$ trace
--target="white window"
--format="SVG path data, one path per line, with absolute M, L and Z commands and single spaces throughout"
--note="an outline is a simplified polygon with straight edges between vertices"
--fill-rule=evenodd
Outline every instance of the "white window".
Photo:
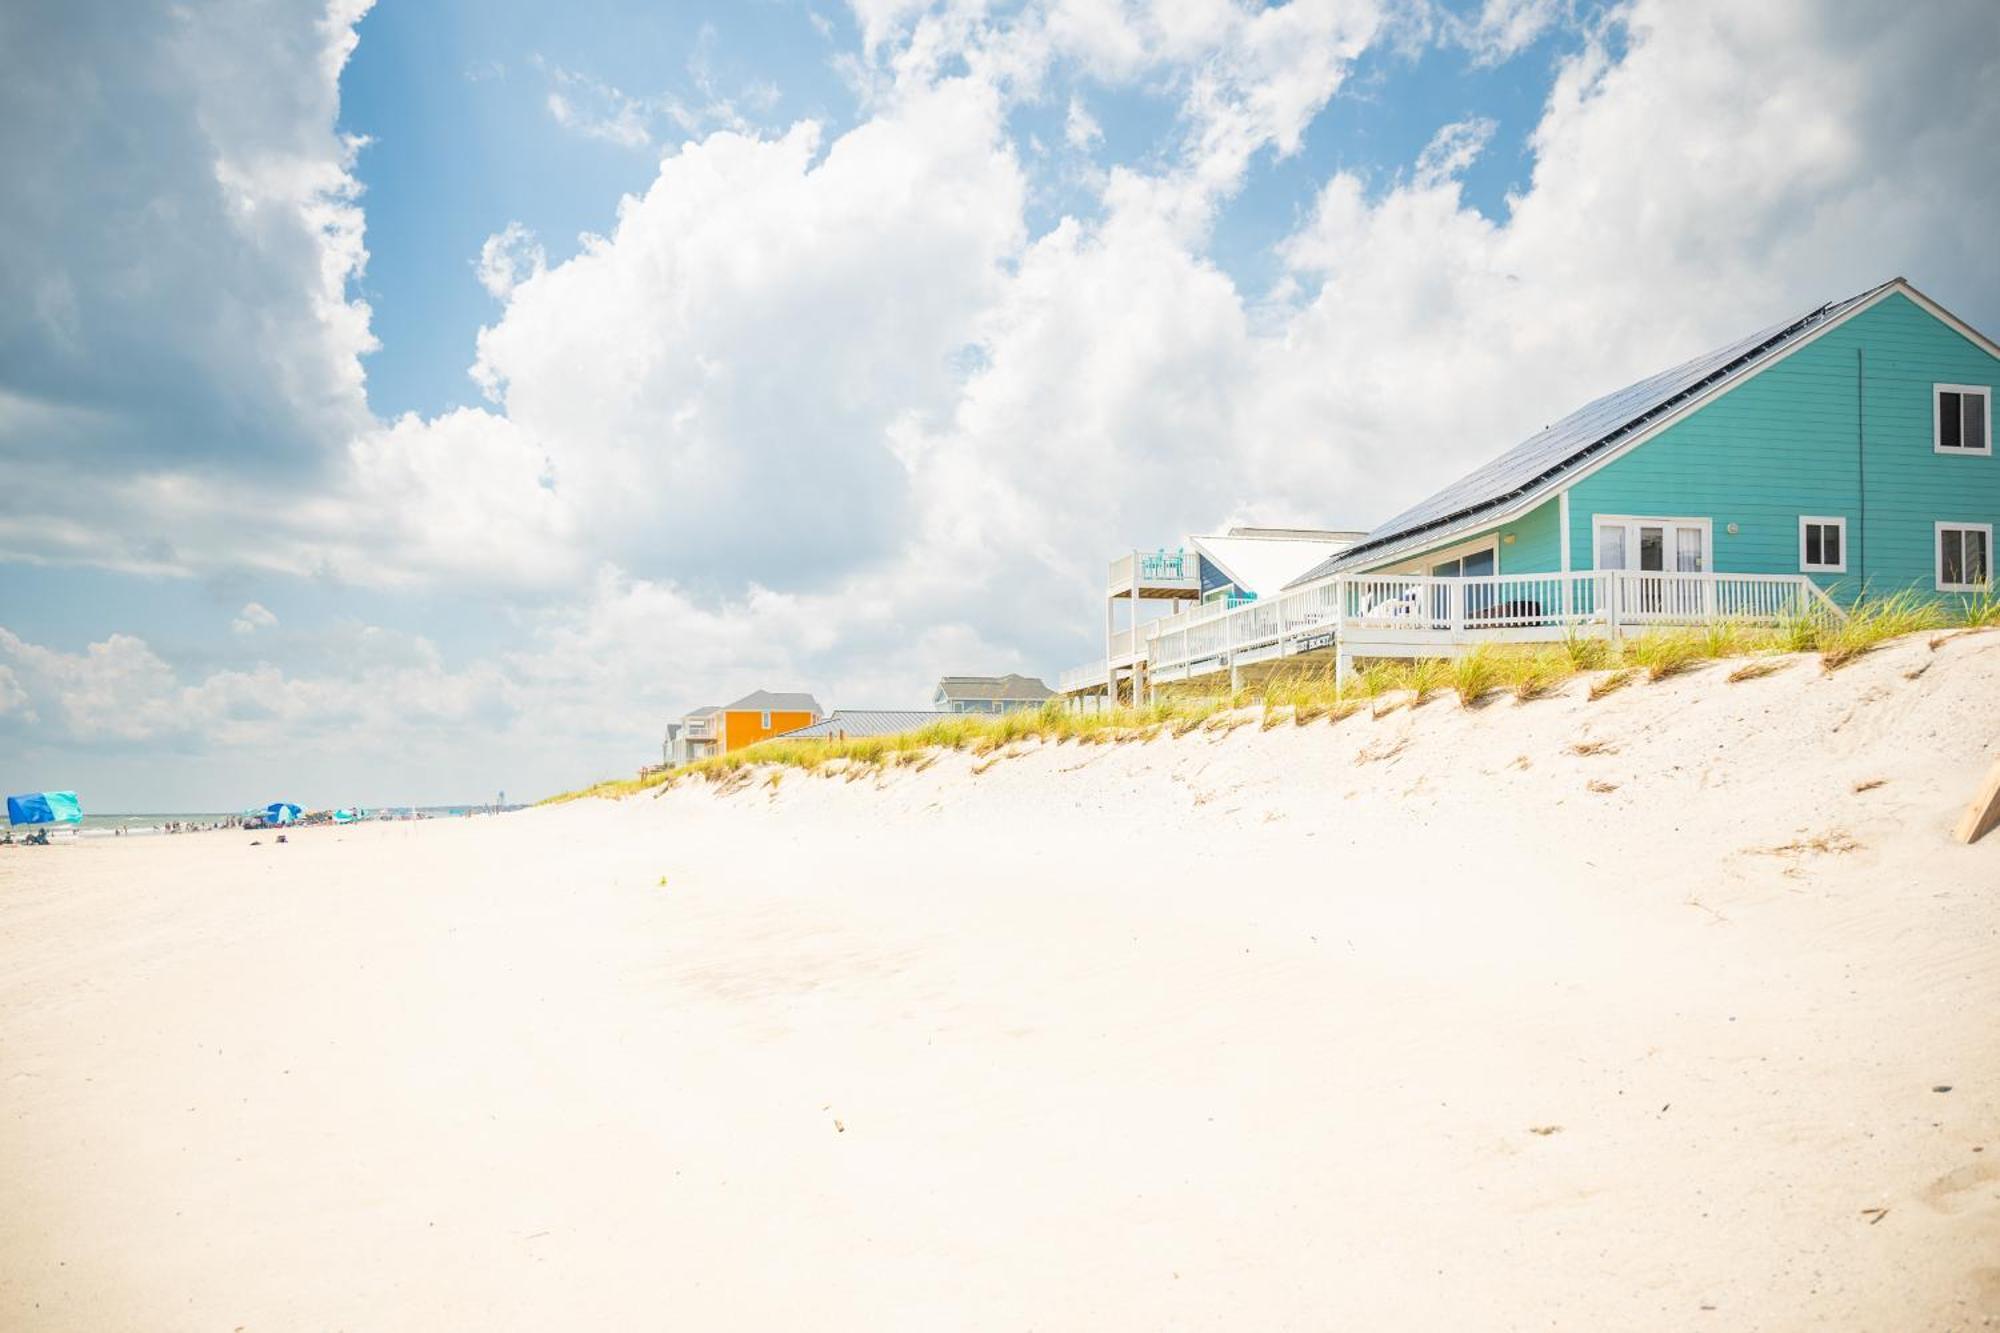
M 1800 519 L 1800 569 L 1805 572 L 1846 573 L 1846 544 L 1845 537 L 1846 521 L 1844 517 L 1805 516 Z
M 772 713 L 768 710 L 764 710 L 761 715 L 761 728 L 769 731 L 772 727 Z
M 1991 392 L 1989 386 L 1947 384 L 1936 384 L 1934 388 L 1934 451 L 1939 453 L 1990 456 L 1992 452 L 1990 409 Z
M 1993 530 L 1991 524 L 1971 524 L 1940 522 L 1935 525 L 1937 554 L 1936 567 L 1936 585 L 1939 591 L 1984 591 L 1991 587 Z

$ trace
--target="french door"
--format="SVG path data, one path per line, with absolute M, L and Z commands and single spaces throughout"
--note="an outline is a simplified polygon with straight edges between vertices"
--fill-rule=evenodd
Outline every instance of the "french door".
M 1671 576 L 1705 574 L 1711 566 L 1712 532 L 1709 520 L 1612 516 L 1599 516 L 1595 519 L 1596 569 L 1644 576 L 1612 580 L 1621 616 L 1673 619 L 1700 617 L 1706 613 L 1710 594 L 1707 579 Z

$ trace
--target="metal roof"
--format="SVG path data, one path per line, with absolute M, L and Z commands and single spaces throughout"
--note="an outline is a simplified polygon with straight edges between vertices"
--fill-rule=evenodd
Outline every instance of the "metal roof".
M 946 712 L 911 710 L 837 710 L 831 716 L 817 723 L 781 734 L 781 739 L 834 739 L 842 736 L 854 738 L 897 734 L 914 730 L 930 723 L 960 715 Z
M 940 679 L 937 689 L 949 698 L 968 700 L 1017 700 L 1040 701 L 1054 697 L 1054 693 L 1038 678 L 1011 673 L 1004 676 L 946 676 Z
M 803 693 L 776 693 L 759 689 L 726 706 L 724 711 L 733 712 L 807 712 L 819 717 L 821 711 L 816 701 L 811 695 Z
M 1902 279 L 1892 279 L 1857 295 L 1819 307 L 1798 318 L 1772 326 L 1590 402 L 1462 478 L 1371 531 L 1362 541 L 1320 563 L 1293 581 L 1291 587 L 1361 564 L 1372 564 L 1403 550 L 1418 549 L 1482 526 L 1495 509 L 1548 488 L 1564 474 L 1688 402 L 1744 378 L 1789 345 L 1864 304 Z

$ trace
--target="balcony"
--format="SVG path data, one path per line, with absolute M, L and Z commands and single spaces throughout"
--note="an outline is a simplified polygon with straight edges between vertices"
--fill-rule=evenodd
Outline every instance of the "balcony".
M 1152 552 L 1134 551 L 1110 563 L 1107 594 L 1113 597 L 1136 595 L 1140 598 L 1184 599 L 1198 597 L 1200 593 L 1199 557 L 1192 551 L 1164 549 Z

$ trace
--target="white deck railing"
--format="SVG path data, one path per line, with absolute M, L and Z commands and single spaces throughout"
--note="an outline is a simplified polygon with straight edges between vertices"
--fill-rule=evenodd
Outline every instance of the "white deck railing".
M 1105 688 L 1108 681 L 1108 664 L 1103 659 L 1061 671 L 1058 677 L 1058 693 L 1067 694 L 1082 690 Z
M 1843 614 L 1818 586 L 1803 575 L 1594 572 L 1460 578 L 1386 575 L 1338 576 L 1238 607 L 1203 606 L 1145 625 L 1147 670 L 1156 678 L 1178 678 L 1234 663 L 1331 647 L 1338 639 L 1359 651 L 1371 645 L 1398 649 L 1401 656 L 1428 649 L 1445 656 L 1477 642 L 1558 640 L 1575 631 L 1617 636 L 1656 627 L 1728 621 L 1771 624 L 1790 616 Z

